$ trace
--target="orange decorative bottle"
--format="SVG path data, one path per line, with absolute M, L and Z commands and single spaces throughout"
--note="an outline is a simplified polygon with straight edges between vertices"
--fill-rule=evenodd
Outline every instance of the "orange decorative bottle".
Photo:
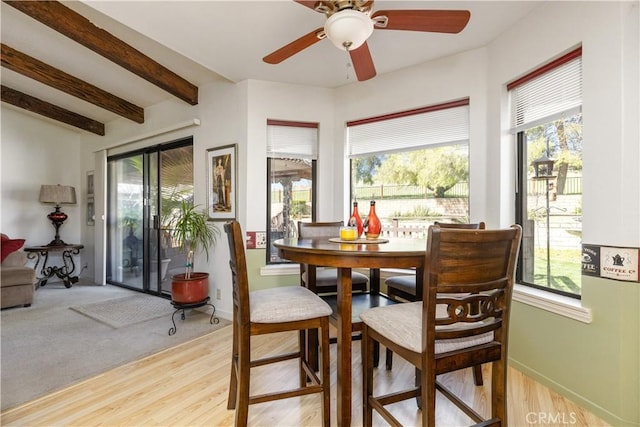
M 370 209 L 369 214 L 366 220 L 366 239 L 378 239 L 380 235 L 382 227 L 380 220 L 376 214 L 375 205 L 375 201 L 370 201 Z
M 358 204 L 355 200 L 353 203 L 353 211 L 348 221 L 348 226 L 352 226 L 357 228 L 357 239 L 358 237 L 359 239 L 363 232 L 363 222 L 359 214 L 358 209 Z

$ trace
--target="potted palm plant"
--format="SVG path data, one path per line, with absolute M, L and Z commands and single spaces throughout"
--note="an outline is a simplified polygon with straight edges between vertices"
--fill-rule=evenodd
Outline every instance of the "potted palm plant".
M 172 276 L 172 302 L 183 305 L 198 303 L 206 300 L 209 292 L 209 273 L 193 271 L 194 253 L 204 250 L 208 261 L 209 255 L 209 248 L 215 246 L 219 232 L 218 228 L 212 223 L 207 220 L 207 212 L 196 209 L 199 207 L 183 200 L 180 205 L 178 213 L 172 217 L 171 226 L 173 230 L 172 237 L 179 247 L 186 254 L 185 272 Z

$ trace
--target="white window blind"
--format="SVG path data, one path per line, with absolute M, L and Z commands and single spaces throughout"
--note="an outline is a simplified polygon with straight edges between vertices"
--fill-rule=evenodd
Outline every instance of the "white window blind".
M 566 116 L 581 112 L 582 100 L 582 71 L 581 48 L 570 53 L 548 65 L 524 77 L 517 82 L 508 85 L 511 111 L 511 133 L 517 133 L 523 130 Z
M 267 128 L 267 157 L 276 158 L 317 159 L 318 133 L 318 124 L 304 123 L 284 122 L 268 121 Z
M 447 144 L 468 143 L 469 137 L 469 106 L 468 99 L 464 100 L 391 115 L 368 119 L 347 123 L 348 156 L 352 158 L 368 155 L 406 151 Z

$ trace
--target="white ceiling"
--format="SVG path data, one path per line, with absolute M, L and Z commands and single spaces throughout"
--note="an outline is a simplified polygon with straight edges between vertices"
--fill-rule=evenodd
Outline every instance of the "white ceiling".
M 303 35 L 324 25 L 325 16 L 290 0 L 254 1 L 212 1 L 102 1 L 64 2 L 68 6 L 87 17 L 95 24 L 110 32 L 193 83 L 201 85 L 221 77 L 236 82 L 248 79 L 255 79 L 332 88 L 357 82 L 352 69 L 347 66 L 347 54 L 338 50 L 327 40 L 323 40 L 277 65 L 264 64 L 262 57 Z M 375 0 L 374 10 L 401 9 L 461 9 L 471 11 L 470 22 L 461 33 L 453 35 L 402 31 L 374 31 L 368 43 L 378 75 L 483 46 L 528 14 L 541 1 L 393 1 Z M 167 93 L 41 24 L 2 2 L 1 9 L 1 35 L 3 43 L 143 107 L 147 107 L 173 97 Z M 116 115 L 2 68 L 2 84 L 103 122 L 115 119 Z

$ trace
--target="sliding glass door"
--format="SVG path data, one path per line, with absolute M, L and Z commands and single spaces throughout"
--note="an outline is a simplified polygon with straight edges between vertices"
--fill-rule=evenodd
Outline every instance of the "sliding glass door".
M 142 225 L 144 198 L 143 173 L 142 167 L 143 161 L 143 154 L 137 154 L 124 158 L 108 160 L 108 208 L 107 219 L 108 229 L 107 280 L 139 289 L 143 289 L 143 248 L 142 243 L 143 229 Z
M 173 231 L 172 224 L 183 200 L 193 204 L 193 156 L 192 143 L 187 145 L 175 146 L 156 152 L 151 158 L 151 164 L 158 167 L 154 172 L 150 173 L 149 221 L 148 226 L 150 238 L 150 248 L 151 261 L 150 270 L 152 283 L 157 283 L 159 292 L 170 294 L 171 288 L 171 275 L 183 272 L 186 261 L 186 257 L 179 249 L 172 238 Z
M 193 201 L 193 163 L 192 138 L 131 153 L 110 157 L 108 161 L 107 240 L 107 282 L 134 289 L 157 294 L 170 294 L 171 275 L 179 271 L 184 264 L 184 257 L 173 244 L 171 222 L 175 210 L 182 200 Z

